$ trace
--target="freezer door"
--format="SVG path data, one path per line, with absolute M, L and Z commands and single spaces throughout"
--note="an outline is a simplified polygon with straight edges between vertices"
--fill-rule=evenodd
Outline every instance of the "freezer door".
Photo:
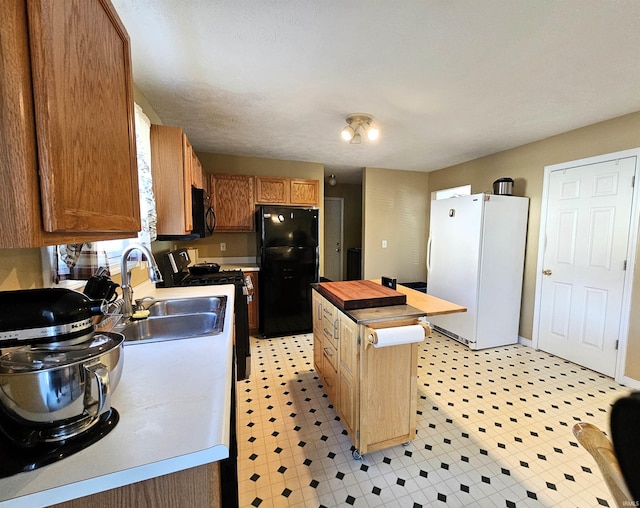
M 263 336 L 280 336 L 312 330 L 311 303 L 311 284 L 318 281 L 318 247 L 302 247 L 280 246 L 263 248 L 261 255 L 260 290 L 260 328 Z
M 312 247 L 318 246 L 318 210 L 289 207 L 272 207 L 261 207 L 260 212 L 261 222 L 260 226 L 261 246 L 267 248 L 281 246 Z
M 441 316 L 434 316 L 429 318 L 432 323 L 470 341 L 475 341 L 480 259 L 481 253 L 481 240 L 484 194 L 466 196 L 432 201 L 430 219 L 430 238 L 429 267 L 427 293 L 467 308 L 467 312 Z

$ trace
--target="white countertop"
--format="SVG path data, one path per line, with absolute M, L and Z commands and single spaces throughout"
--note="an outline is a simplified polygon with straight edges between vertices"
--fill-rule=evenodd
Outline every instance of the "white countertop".
M 230 407 L 233 335 L 233 285 L 157 289 L 148 281 L 134 288 L 134 299 L 149 296 L 164 298 L 227 295 L 227 303 L 223 334 L 152 343 L 124 344 L 124 368 L 120 382 L 112 396 L 112 406 L 119 412 L 120 420 L 112 431 L 96 443 L 77 453 L 52 464 L 0 480 L 0 507 L 33 507 L 46 506 L 223 459 L 229 456 Z

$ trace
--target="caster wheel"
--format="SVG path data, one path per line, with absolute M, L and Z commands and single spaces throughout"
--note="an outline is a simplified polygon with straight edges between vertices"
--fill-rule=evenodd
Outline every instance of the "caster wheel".
M 354 459 L 357 460 L 362 460 L 363 458 L 361 454 L 359 453 L 357 449 L 354 449 L 352 453 Z
M 407 441 L 407 442 L 402 443 L 402 446 L 406 447 L 410 445 L 411 443 L 411 441 Z

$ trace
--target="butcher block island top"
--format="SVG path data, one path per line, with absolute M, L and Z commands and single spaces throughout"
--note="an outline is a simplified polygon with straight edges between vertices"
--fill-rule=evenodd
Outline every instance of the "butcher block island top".
M 407 296 L 407 304 L 423 311 L 429 316 L 447 314 L 461 312 L 466 312 L 467 308 L 457 304 L 415 290 L 398 284 L 397 291 Z M 381 284 L 380 278 L 372 282 Z
M 318 284 L 317 288 L 320 293 L 342 310 L 349 310 L 405 304 L 406 302 L 406 295 L 375 282 L 367 280 L 354 280 L 352 281 L 328 282 L 322 282 Z
M 381 280 L 372 280 L 325 282 L 311 285 L 322 295 L 343 311 L 359 324 L 373 323 L 405 318 L 416 318 L 422 316 L 431 316 L 468 311 L 465 307 L 400 285 L 394 290 L 381 285 Z

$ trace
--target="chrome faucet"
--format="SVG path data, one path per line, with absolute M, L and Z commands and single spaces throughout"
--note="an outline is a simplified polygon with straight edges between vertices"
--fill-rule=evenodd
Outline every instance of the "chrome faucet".
M 152 283 L 162 282 L 162 276 L 155 259 L 150 251 L 146 246 L 139 244 L 134 244 L 126 247 L 122 254 L 121 260 L 122 296 L 124 303 L 122 310 L 122 315 L 126 318 L 130 317 L 133 312 L 133 291 L 130 285 L 131 273 L 127 268 L 127 260 L 130 253 L 135 250 L 139 250 L 146 259 L 149 265 L 149 277 Z

